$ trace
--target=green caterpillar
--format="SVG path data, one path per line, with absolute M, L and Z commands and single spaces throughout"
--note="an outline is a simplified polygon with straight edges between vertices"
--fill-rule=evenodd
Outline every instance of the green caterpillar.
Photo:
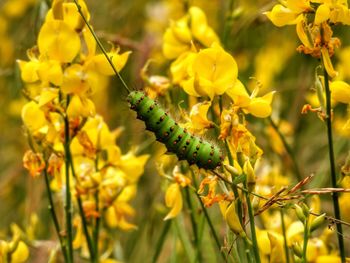
M 144 121 L 147 129 L 148 130 L 155 133 L 157 140 L 165 144 L 169 152 L 176 154 L 179 160 L 187 160 L 191 165 L 196 164 L 199 168 L 203 168 L 209 170 L 213 170 L 222 165 L 222 161 L 224 157 L 219 148 L 187 132 L 187 130 L 179 126 L 155 101 L 148 97 L 143 92 L 137 91 L 132 91 L 128 96 L 127 100 L 128 100 L 131 109 L 137 111 L 137 118 Z

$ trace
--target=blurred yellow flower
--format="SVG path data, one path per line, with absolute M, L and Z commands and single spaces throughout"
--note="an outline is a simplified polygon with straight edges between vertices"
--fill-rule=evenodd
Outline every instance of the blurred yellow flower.
M 176 21 L 171 21 L 170 26 L 166 30 L 163 37 L 163 52 L 164 56 L 168 59 L 174 59 L 178 57 L 184 53 L 193 49 L 193 45 L 200 43 L 202 46 L 207 47 L 211 46 L 215 42 L 219 43 L 219 39 L 215 32 L 212 28 L 208 26 L 206 17 L 204 12 L 200 8 L 192 6 L 190 7 L 187 15 L 183 17 Z
M 350 104 L 350 85 L 347 83 L 343 81 L 334 81 L 330 83 L 331 97 L 334 101 L 341 102 L 341 103 Z
M 172 183 L 167 189 L 165 195 L 165 202 L 167 207 L 171 208 L 170 212 L 168 213 L 164 219 L 165 220 L 171 219 L 175 217 L 179 214 L 182 209 L 183 202 L 182 199 L 181 190 L 180 185 L 176 183 Z
M 46 132 L 47 125 L 48 123 L 45 116 L 45 113 L 42 111 L 37 103 L 33 101 L 31 101 L 26 104 L 23 106 L 21 116 L 24 123 L 30 132 L 36 132 L 43 128 L 42 132 Z

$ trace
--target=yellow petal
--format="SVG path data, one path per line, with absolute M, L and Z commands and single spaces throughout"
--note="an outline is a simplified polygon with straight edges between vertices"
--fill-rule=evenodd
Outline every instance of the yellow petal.
M 24 262 L 28 259 L 29 255 L 29 250 L 27 246 L 23 241 L 19 241 L 18 245 L 14 253 L 11 254 L 11 263 L 20 263 Z
M 171 65 L 170 70 L 172 77 L 172 79 L 173 83 L 178 84 L 182 81 L 190 79 L 188 78 L 193 75 L 192 65 L 197 53 L 191 52 L 186 52 L 179 56 Z
M 63 16 L 64 20 L 73 30 L 80 31 L 85 25 L 85 23 L 77 9 L 75 3 L 64 3 L 63 6 Z M 90 18 L 90 14 L 84 1 L 80 0 L 78 0 L 78 4 L 79 4 L 84 15 L 88 22 Z
M 231 202 L 233 203 L 229 204 L 225 212 L 225 219 L 228 225 L 233 232 L 237 235 L 245 236 L 245 233 L 243 229 L 238 216 L 235 209 L 235 202 Z
M 81 97 L 77 95 L 73 95 L 71 99 L 69 105 L 67 109 L 67 113 L 69 117 L 86 117 L 93 116 L 96 114 L 95 107 L 94 103 L 89 99 L 85 97 Z
M 59 87 L 62 83 L 63 78 L 63 74 L 61 66 L 59 62 L 52 60 L 48 60 L 50 61 L 45 61 L 40 63 L 37 71 L 39 77 L 42 82 L 47 83 L 51 83 Z
M 144 168 L 146 163 L 150 156 L 148 155 L 135 156 L 132 152 L 130 152 L 126 155 L 122 155 L 122 160 L 119 166 L 128 176 L 128 178 L 126 178 L 132 182 L 136 182 L 139 178 L 144 172 Z
M 282 263 L 286 262 L 283 243 L 283 236 L 274 232 L 268 232 L 268 236 L 270 241 L 271 246 L 270 263 Z
M 271 20 L 271 21 L 274 25 L 279 27 L 287 25 L 295 24 L 297 23 L 298 13 L 296 13 L 280 4 L 276 4 L 271 11 L 263 13 Z
M 92 58 L 92 62 L 93 62 L 95 67 L 99 73 L 110 76 L 114 74 L 115 74 L 112 67 L 106 58 L 104 54 L 100 54 L 98 55 L 97 55 Z M 109 52 L 107 53 L 113 64 L 116 70 L 119 72 L 125 65 L 131 52 L 130 51 L 119 54 L 117 53 L 119 52 Z
M 195 85 L 195 88 L 198 93 L 203 96 L 208 96 L 212 99 L 214 95 L 221 95 L 228 89 L 233 86 L 237 79 L 238 71 L 237 64 L 235 60 L 229 53 L 225 52 L 222 48 L 215 44 L 213 47 L 205 49 L 200 51 L 194 60 L 193 65 L 193 71 L 195 76 L 198 81 L 198 85 Z
M 93 70 L 89 70 L 79 64 L 73 64 L 65 69 L 63 77 L 63 82 L 61 88 L 62 92 L 69 94 L 89 95 L 93 94 L 98 87 L 99 83 L 99 75 Z
M 338 72 L 334 70 L 332 62 L 330 58 L 329 53 L 326 47 L 322 47 L 321 50 L 322 55 L 323 63 L 328 74 L 332 79 L 338 75 Z
M 58 89 L 56 88 L 47 88 L 43 89 L 40 95 L 40 97 L 38 105 L 40 107 L 44 105 L 58 97 Z
M 179 214 L 182 209 L 182 197 L 180 187 L 177 183 L 172 183 L 167 189 L 165 195 L 165 202 L 167 207 L 171 208 L 170 212 L 168 213 L 164 219 L 165 220 L 171 219 L 175 217 Z
M 252 99 L 250 104 L 245 109 L 250 113 L 256 117 L 263 118 L 265 118 L 271 115 L 272 110 L 271 103 L 274 92 L 270 92 L 263 97 L 258 98 L 254 98 Z
M 242 82 L 238 79 L 237 79 L 233 87 L 230 87 L 226 92 L 227 95 L 233 100 L 234 104 L 240 107 L 245 107 L 249 105 L 250 101 L 250 97 L 247 91 Z
M 215 42 L 219 43 L 219 39 L 214 30 L 208 26 L 206 16 L 204 12 L 199 8 L 194 6 L 189 9 L 190 19 L 191 29 L 193 36 L 197 39 L 203 44 L 208 47 L 212 45 Z
M 168 28 L 165 32 L 163 36 L 163 44 L 162 48 L 164 56 L 168 59 L 174 59 L 178 57 L 185 52 L 190 50 L 191 46 L 190 43 L 185 43 L 180 41 L 175 35 L 172 29 Z
M 322 4 L 317 8 L 315 16 L 314 24 L 317 25 L 321 24 L 323 22 L 327 21 L 330 17 L 330 8 L 328 4 Z
M 296 27 L 296 31 L 298 36 L 300 40 L 304 46 L 309 48 L 313 48 L 313 44 L 312 44 L 306 31 L 305 30 L 305 19 L 300 19 L 297 23 Z
M 315 262 L 316 263 L 341 263 L 341 258 L 339 256 L 333 255 L 321 255 L 323 256 L 318 256 Z
M 330 83 L 330 85 L 331 95 L 332 99 L 338 102 L 344 103 L 346 104 L 350 104 L 350 85 L 343 81 L 334 81 Z
M 26 62 L 28 61 L 17 60 L 17 62 L 20 68 L 21 72 L 21 77 L 24 82 L 28 82 L 31 83 L 39 80 L 39 77 L 37 71 L 40 65 L 38 61 L 32 61 Z
M 268 231 L 266 230 L 260 230 L 256 227 L 257 240 L 259 249 L 262 254 L 265 255 L 269 255 L 271 252 L 271 248 L 270 241 L 268 235 Z
M 208 128 L 209 128 L 213 125 L 211 121 L 209 119 L 208 121 L 207 114 L 209 109 L 211 105 L 211 102 L 207 101 L 205 102 L 199 103 L 193 106 L 190 113 L 190 117 L 192 122 L 192 127 L 193 125 L 196 130 L 202 130 Z
M 50 59 L 56 60 L 63 63 L 67 63 L 72 62 L 78 53 L 80 49 L 80 40 L 79 35 L 62 20 L 51 20 L 45 22 L 41 28 L 38 37 L 38 44 L 39 50 L 42 55 L 46 56 Z
M 23 109 L 22 110 L 22 119 L 27 128 L 31 131 L 34 132 L 38 130 L 47 125 L 47 123 L 44 112 L 40 109 L 38 104 L 33 101 L 31 101 L 24 105 Z

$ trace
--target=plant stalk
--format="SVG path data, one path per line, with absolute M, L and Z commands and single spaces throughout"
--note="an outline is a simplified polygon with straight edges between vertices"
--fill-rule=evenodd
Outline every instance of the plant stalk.
M 61 246 L 62 252 L 65 262 L 68 262 L 67 249 L 67 245 L 61 234 L 61 232 L 58 220 L 57 215 L 55 211 L 53 199 L 52 194 L 50 187 L 48 175 L 47 170 L 45 167 L 44 172 L 45 183 L 46 187 L 49 201 L 49 204 L 48 208 L 51 214 L 51 216 L 53 220 L 56 232 Z
M 327 133 L 329 153 L 331 180 L 332 187 L 337 188 L 337 178 L 336 173 L 335 162 L 333 142 L 332 125 L 331 116 L 331 94 L 329 86 L 329 76 L 324 66 L 324 79 L 326 98 L 326 115 Z M 338 242 L 342 263 L 346 263 L 343 234 L 342 224 L 336 224 L 337 232 Z M 341 216 L 339 204 L 338 193 L 334 192 L 332 195 L 334 213 L 337 220 L 341 220 Z
M 245 195 L 247 204 L 249 219 L 250 227 L 251 231 L 251 235 L 253 244 L 253 249 L 256 262 L 259 263 L 261 262 L 260 258 L 258 242 L 257 243 L 257 239 L 255 227 L 255 218 L 253 208 L 250 200 L 250 196 L 249 192 L 245 192 Z M 247 188 L 247 183 L 246 182 L 244 183 L 246 190 Z
M 64 126 L 65 138 L 64 146 L 65 154 L 65 168 L 66 190 L 65 210 L 66 222 L 67 236 L 68 248 L 68 252 L 67 250 L 68 258 L 68 262 L 74 262 L 73 253 L 73 248 L 72 227 L 72 209 L 71 202 L 70 181 L 69 170 L 71 162 L 72 162 L 70 152 L 70 142 L 69 127 L 69 123 L 68 116 L 65 116 L 64 118 L 65 128 Z

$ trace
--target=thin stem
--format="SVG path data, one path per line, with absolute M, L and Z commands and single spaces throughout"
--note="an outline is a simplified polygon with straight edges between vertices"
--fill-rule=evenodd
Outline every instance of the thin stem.
M 297 160 L 293 151 L 291 147 L 286 140 L 285 136 L 282 134 L 277 125 L 272 119 L 270 115 L 269 120 L 272 127 L 278 135 L 283 145 L 287 152 L 293 163 L 294 171 L 296 175 L 298 181 L 301 181 L 303 178 L 302 174 L 299 167 Z
M 249 193 L 247 192 L 245 192 L 246 201 L 247 203 L 248 211 L 250 226 L 251 233 L 253 245 L 253 249 L 256 262 L 258 263 L 262 262 L 260 260 L 259 250 L 256 233 L 255 226 L 255 221 L 253 208 L 251 203 Z M 246 189 L 247 189 L 247 185 L 248 184 L 244 183 Z
M 68 249 L 68 262 L 72 262 L 74 261 L 73 256 L 73 248 L 72 227 L 72 211 L 71 202 L 70 181 L 69 170 L 71 162 L 70 149 L 70 144 L 69 125 L 69 121 L 67 116 L 64 117 L 65 129 L 65 140 L 64 144 L 65 154 L 65 168 L 66 190 L 65 210 L 66 222 L 67 235 Z
M 100 224 L 99 207 L 99 194 L 97 189 L 94 196 L 96 205 L 96 211 L 98 212 L 98 216 L 96 218 L 95 222 L 95 226 L 93 230 L 93 238 L 95 247 L 94 248 L 94 257 L 96 260 L 97 263 L 98 261 L 98 246 L 99 232 Z
M 290 262 L 289 257 L 289 251 L 287 241 L 286 232 L 286 228 L 284 220 L 284 211 L 282 207 L 280 210 L 281 219 L 282 231 L 282 232 L 284 240 L 284 247 L 285 251 L 286 261 L 288 263 Z
M 115 67 L 112 61 L 112 57 L 109 57 L 107 53 L 99 39 L 87 20 L 81 9 L 81 7 L 78 3 L 77 0 L 74 0 L 75 5 L 77 6 L 78 12 L 79 12 L 81 16 L 95 40 L 101 50 L 111 66 L 115 74 L 118 78 L 122 84 L 125 89 L 126 89 L 129 94 L 131 91 L 122 77 Z
M 194 210 L 190 195 L 188 187 L 187 187 L 183 190 L 185 190 L 185 195 L 187 204 L 190 212 L 190 216 L 193 232 L 194 238 L 194 242 L 196 249 L 195 263 L 196 262 L 201 262 L 201 257 L 200 248 L 198 231 L 197 229 L 197 225 L 194 214 Z
M 222 248 L 218 237 L 213 224 L 205 206 L 204 205 L 200 196 L 197 192 L 196 190 L 197 188 L 197 183 L 194 176 L 193 172 L 192 171 L 192 176 L 194 187 L 194 189 L 191 188 L 194 192 L 197 197 L 198 200 L 204 213 L 205 218 L 208 224 L 214 239 L 217 246 L 224 261 L 226 260 L 226 257 L 224 251 L 220 248 Z
M 56 213 L 54 208 L 54 204 L 48 176 L 47 169 L 44 169 L 44 173 L 45 183 L 47 191 L 49 201 L 49 205 L 48 208 L 51 214 L 54 224 L 57 235 L 58 236 L 62 251 L 63 257 L 64 255 L 65 262 L 68 262 L 67 251 L 67 245 L 62 237 L 60 228 Z
M 164 225 L 163 230 L 160 237 L 159 238 L 157 243 L 156 248 L 152 261 L 154 263 L 156 263 L 160 254 L 161 251 L 167 234 L 168 234 L 172 221 L 173 220 L 166 220 Z
M 309 217 L 307 216 L 304 223 L 304 233 L 303 248 L 302 261 L 303 263 L 307 263 L 307 247 L 309 235 L 309 227 L 308 225 Z
M 228 37 L 231 31 L 231 30 L 233 23 L 233 16 L 234 0 L 230 0 L 229 4 L 228 13 L 225 20 L 223 34 L 222 38 L 223 46 L 226 47 L 227 45 Z
M 95 226 L 93 230 L 93 234 L 94 250 L 95 248 L 94 255 L 96 262 L 98 262 L 99 256 L 98 245 L 99 235 L 100 221 L 99 194 L 99 188 L 97 187 L 95 194 L 94 192 L 94 197 L 96 205 L 97 216 L 95 220 Z M 99 164 L 99 155 L 97 152 L 95 159 L 95 170 L 96 172 L 100 170 L 98 168 Z M 99 131 L 98 136 L 98 144 L 97 148 L 100 148 L 100 138 L 101 134 Z
M 329 86 L 329 76 L 324 66 L 324 79 L 326 98 L 326 114 L 327 134 L 329 150 L 330 169 L 331 175 L 331 179 L 332 187 L 337 188 L 337 178 L 336 174 L 335 161 L 333 145 L 332 123 L 331 120 L 331 94 Z M 337 223 L 337 234 L 340 253 L 342 262 L 344 263 L 346 262 L 343 235 L 342 225 Z M 334 213 L 337 220 L 341 220 L 341 216 L 338 197 L 338 192 L 332 193 Z
M 97 262 L 97 258 L 95 257 L 94 248 L 90 235 L 88 229 L 88 225 L 87 220 L 84 213 L 81 197 L 78 194 L 77 196 L 77 200 L 79 211 L 81 217 L 83 228 L 84 233 L 87 243 L 90 256 L 92 262 Z M 73 177 L 76 178 L 76 175 L 73 162 L 71 162 L 71 169 Z

